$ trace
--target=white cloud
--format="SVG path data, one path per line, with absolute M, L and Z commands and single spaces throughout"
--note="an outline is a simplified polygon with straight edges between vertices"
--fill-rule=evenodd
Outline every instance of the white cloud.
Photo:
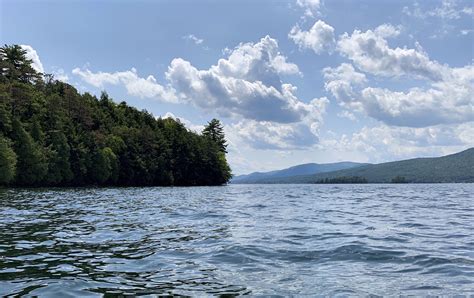
M 344 108 L 350 112 L 364 112 L 369 116 L 390 125 L 416 127 L 425 127 L 439 124 L 460 123 L 474 120 L 474 64 L 459 68 L 451 68 L 447 65 L 443 65 L 430 59 L 418 43 L 416 49 L 400 48 L 391 48 L 385 38 L 396 36 L 400 33 L 399 28 L 385 24 L 373 30 L 362 31 L 356 30 L 350 35 L 346 33 L 341 36 L 338 42 L 338 50 L 355 64 L 361 71 L 387 79 L 391 79 L 403 77 L 420 79 L 426 81 L 426 86 L 397 91 L 386 88 L 368 86 L 368 81 L 365 74 L 354 69 L 351 64 L 345 63 L 335 68 L 325 68 L 323 72 L 325 79 L 325 89 L 333 95 Z
M 44 73 L 44 69 L 39 57 L 39 56 L 34 48 L 29 45 L 20 45 L 20 47 L 26 51 L 26 58 L 32 60 L 32 68 L 38 72 L 43 73 Z
M 464 29 L 460 31 L 461 35 L 467 35 L 473 33 L 474 33 L 474 29 Z
M 353 113 L 346 110 L 344 110 L 340 112 L 337 115 L 337 116 L 342 118 L 346 118 L 352 121 L 358 121 L 358 120 L 354 114 Z
M 304 9 L 305 9 L 305 16 L 312 17 L 320 12 L 319 11 L 319 10 L 321 6 L 321 0 L 296 0 L 296 4 L 300 7 Z
M 372 127 L 364 127 L 359 131 L 349 136 L 343 135 L 338 138 L 333 138 L 322 140 L 317 146 L 321 149 L 331 150 L 341 152 L 345 152 L 349 150 L 353 152 L 360 152 L 369 158 L 365 161 L 376 162 L 383 162 L 389 160 L 393 160 L 424 156 L 437 156 L 454 153 L 474 146 L 474 122 L 468 122 L 457 125 L 441 125 L 424 128 L 394 127 L 383 125 Z
M 89 84 L 98 88 L 104 88 L 106 84 L 115 85 L 123 84 L 127 90 L 128 94 L 142 98 L 152 98 L 166 102 L 177 102 L 178 100 L 172 88 L 168 86 L 166 87 L 160 85 L 152 75 L 148 76 L 146 79 L 138 76 L 136 69 L 132 68 L 132 70 L 112 73 L 104 72 L 98 72 L 94 73 L 88 69 L 75 68 L 71 72 L 80 77 Z
M 357 67 L 364 71 L 375 75 L 400 77 L 405 76 L 428 79 L 436 81 L 442 79 L 447 67 L 431 60 L 418 44 L 418 49 L 396 48 L 390 48 L 386 38 L 396 36 L 400 33 L 399 29 L 385 23 L 374 30 L 368 30 L 364 32 L 355 29 L 352 34 L 344 33 L 340 38 L 338 42 L 338 49 L 342 55 L 354 62 Z
M 241 121 L 231 126 L 227 129 L 229 134 L 233 135 L 238 138 L 237 144 L 241 146 L 246 146 L 257 149 L 268 150 L 295 150 L 307 148 L 317 144 L 319 140 L 317 135 L 314 135 L 308 126 L 302 123 L 295 123 L 285 124 L 263 121 L 246 120 L 248 121 Z
M 334 28 L 327 24 L 322 20 L 318 20 L 308 31 L 302 31 L 298 24 L 293 27 L 288 35 L 288 37 L 294 41 L 297 46 L 301 49 L 312 49 L 316 54 L 320 54 L 324 51 L 332 51 L 335 43 L 334 32 Z
M 328 67 L 323 69 L 324 77 L 326 81 L 325 86 L 326 91 L 330 92 L 339 102 L 342 106 L 355 111 L 362 111 L 363 107 L 360 100 L 357 87 L 364 85 L 367 81 L 365 74 L 357 72 L 351 64 L 344 63 L 336 68 L 332 68 Z
M 168 112 L 164 115 L 159 117 L 162 117 L 160 118 L 165 119 L 170 118 L 180 122 L 187 128 L 192 131 L 199 133 L 204 129 L 204 125 L 200 125 L 194 124 L 190 121 L 182 117 L 178 117 L 173 114 L 174 113 Z
M 325 87 L 339 102 L 341 106 L 352 111 L 364 112 L 371 117 L 391 125 L 402 126 L 423 127 L 446 123 L 462 123 L 474 120 L 474 64 L 465 67 L 448 69 L 443 81 L 432 82 L 429 88 L 412 88 L 405 92 L 399 91 L 394 91 L 384 88 L 366 87 L 367 82 L 364 74 L 356 72 L 350 64 L 343 64 L 336 68 L 324 68 L 324 75 L 326 80 Z
M 190 35 L 183 36 L 183 39 L 190 41 L 191 41 L 197 45 L 199 45 L 203 43 L 204 41 L 205 40 L 197 37 L 193 34 L 188 34 Z
M 73 69 L 74 73 L 93 86 L 100 88 L 107 84 L 116 85 L 123 84 L 127 89 L 128 93 L 136 96 L 159 99 L 170 102 L 189 103 L 200 108 L 237 121 L 236 127 L 242 128 L 239 139 L 246 139 L 247 143 L 253 146 L 279 148 L 294 148 L 316 143 L 328 100 L 324 98 L 316 98 L 307 103 L 297 99 L 295 86 L 281 82 L 284 75 L 300 75 L 298 67 L 281 54 L 276 40 L 268 36 L 255 43 L 242 43 L 226 53 L 226 58 L 220 59 L 208 69 L 199 70 L 189 62 L 179 58 L 173 59 L 166 73 L 166 78 L 169 84 L 165 87 L 157 83 L 154 77 L 140 78 L 135 70 L 111 73 L 103 72 L 94 73 L 87 69 Z M 298 139 L 302 140 L 299 144 Z
M 66 83 L 69 81 L 69 77 L 67 73 L 61 68 L 53 68 L 52 74 L 53 74 L 55 80 L 61 81 Z
M 440 6 L 437 6 L 432 9 L 425 9 L 421 8 L 417 2 L 414 3 L 414 7 L 411 9 L 408 7 L 404 7 L 403 11 L 406 15 L 411 16 L 422 19 L 429 18 L 439 18 L 445 20 L 456 20 L 461 18 L 465 15 L 470 16 L 474 15 L 474 11 L 471 1 L 471 6 L 463 6 L 459 5 L 459 1 L 453 0 L 442 0 Z
M 198 70 L 189 62 L 179 58 L 173 60 L 166 74 L 167 77 L 182 99 L 191 102 L 201 108 L 214 111 L 224 117 L 244 118 L 259 121 L 267 121 L 283 123 L 292 123 L 301 121 L 306 118 L 318 108 L 314 103 L 304 103 L 295 96 L 296 87 L 281 82 L 281 75 L 288 74 L 298 74 L 299 70 L 295 64 L 287 62 L 285 57 L 279 51 L 277 41 L 268 36 L 255 43 L 249 43 L 241 44 L 230 53 L 227 59 L 221 59 L 207 70 Z

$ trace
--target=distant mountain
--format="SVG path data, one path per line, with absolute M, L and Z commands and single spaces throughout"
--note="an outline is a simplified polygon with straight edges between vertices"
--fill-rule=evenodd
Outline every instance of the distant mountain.
M 474 148 L 471 148 L 458 153 L 436 158 L 418 158 L 399 161 L 368 165 L 347 169 L 310 175 L 303 175 L 270 179 L 260 182 L 263 183 L 316 183 L 327 178 L 331 179 L 343 177 L 360 177 L 365 179 L 370 183 L 387 183 L 395 181 L 399 182 L 424 183 L 448 183 L 452 182 L 457 183 L 470 182 L 474 182 Z
M 267 172 L 256 172 L 246 175 L 242 175 L 234 177 L 231 181 L 231 183 L 240 184 L 265 183 L 272 183 L 272 179 L 277 179 L 290 177 L 302 175 L 309 175 L 340 170 L 361 166 L 368 165 L 363 163 L 347 162 L 340 162 L 336 163 L 321 164 L 313 163 L 303 164 L 280 170 L 273 171 Z

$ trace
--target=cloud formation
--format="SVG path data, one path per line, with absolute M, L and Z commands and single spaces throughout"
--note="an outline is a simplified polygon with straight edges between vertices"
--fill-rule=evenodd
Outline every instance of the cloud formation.
M 350 135 L 343 135 L 338 138 L 333 138 L 322 140 L 318 147 L 326 150 L 330 147 L 332 151 L 344 152 L 349 150 L 353 152 L 361 152 L 363 156 L 367 156 L 365 161 L 376 162 L 383 162 L 389 160 L 410 158 L 416 156 L 437 156 L 454 153 L 474 146 L 474 121 L 456 125 L 441 125 L 423 128 L 397 127 L 393 127 L 385 125 L 381 125 L 373 127 L 364 127 L 359 131 Z
M 44 73 L 44 69 L 43 65 L 40 60 L 39 56 L 36 51 L 32 46 L 28 45 L 20 45 L 20 47 L 26 51 L 26 57 L 31 60 L 32 60 L 32 65 L 31 65 L 34 70 L 41 73 Z
M 188 34 L 190 35 L 183 36 L 183 39 L 190 41 L 191 41 L 197 45 L 199 45 L 203 43 L 204 41 L 205 40 L 197 37 L 193 34 Z
M 73 74 L 77 75 L 86 82 L 91 85 L 98 88 L 104 88 L 106 84 L 117 85 L 121 84 L 125 86 L 128 94 L 142 98 L 153 98 L 162 101 L 176 103 L 178 99 L 175 94 L 173 89 L 169 86 L 165 87 L 158 83 L 156 79 L 151 75 L 146 78 L 139 77 L 135 68 L 128 71 L 124 71 L 111 73 L 105 72 L 93 72 L 88 69 L 76 68 L 72 70 Z
M 314 17 L 314 15 L 318 14 L 321 4 L 321 0 L 296 0 L 297 7 L 298 6 L 304 9 L 305 9 L 305 16 L 310 17 Z
M 406 6 L 403 9 L 403 13 L 409 16 L 418 18 L 423 19 L 431 17 L 438 18 L 445 20 L 456 20 L 461 18 L 464 16 L 474 16 L 474 10 L 471 2 L 471 6 L 465 6 L 459 5 L 459 1 L 451 0 L 442 0 L 441 5 L 432 9 L 424 10 L 415 2 L 414 7 L 410 8 Z
M 335 43 L 334 32 L 334 28 L 327 24 L 322 20 L 318 20 L 308 31 L 301 30 L 300 26 L 296 25 L 293 27 L 288 35 L 289 38 L 293 40 L 300 50 L 305 49 L 312 49 L 316 54 L 320 54 L 325 51 L 332 51 Z
M 369 116 L 390 125 L 413 127 L 425 127 L 441 124 L 469 122 L 474 120 L 474 64 L 458 68 L 452 68 L 429 59 L 428 55 L 419 46 L 415 49 L 401 48 L 391 48 L 386 39 L 400 34 L 399 29 L 390 25 L 385 24 L 373 30 L 362 31 L 356 30 L 351 34 L 346 33 L 341 36 L 338 42 L 338 51 L 354 63 L 360 71 L 356 70 L 350 63 L 344 63 L 337 67 L 331 67 L 323 69 L 323 74 L 326 80 L 325 89 L 333 95 L 343 107 L 350 111 L 364 112 Z M 426 82 L 426 87 L 419 87 L 401 91 L 396 91 L 385 88 L 368 86 L 366 73 L 386 79 L 398 79 L 402 77 L 419 79 Z
M 360 70 L 376 75 L 390 77 L 396 77 L 407 76 L 416 78 L 429 79 L 435 81 L 442 79 L 447 67 L 431 60 L 425 52 L 419 46 L 418 49 L 396 48 L 391 48 L 388 44 L 387 38 L 399 36 L 400 29 L 388 24 L 384 24 L 373 30 L 368 30 L 364 32 L 355 29 L 352 34 L 345 33 L 339 38 L 338 45 L 338 51 L 344 56 L 353 62 Z

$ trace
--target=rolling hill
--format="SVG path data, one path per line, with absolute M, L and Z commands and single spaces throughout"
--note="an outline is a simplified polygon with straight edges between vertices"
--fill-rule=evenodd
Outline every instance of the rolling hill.
M 389 183 L 396 177 L 403 177 L 406 182 L 417 183 L 455 183 L 474 182 L 474 147 L 461 152 L 441 157 L 429 158 L 418 158 L 399 161 L 376 164 L 365 165 L 358 167 L 310 175 L 302 175 L 278 178 L 260 180 L 259 183 L 316 183 L 323 179 L 329 179 L 341 177 L 361 177 L 366 179 L 370 183 Z
M 277 179 L 290 177 L 302 175 L 309 175 L 340 170 L 361 166 L 367 164 L 351 162 L 338 162 L 336 163 L 321 164 L 313 163 L 303 164 L 280 170 L 273 171 L 267 172 L 256 172 L 246 175 L 242 175 L 234 177 L 231 181 L 231 183 L 240 184 L 265 183 L 272 183 L 264 181 L 270 181 L 273 179 Z

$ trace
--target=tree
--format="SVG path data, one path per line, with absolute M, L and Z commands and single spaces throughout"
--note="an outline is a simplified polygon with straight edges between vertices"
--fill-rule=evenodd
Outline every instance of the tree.
M 200 135 L 189 130 L 179 121 L 171 119 L 157 119 L 148 111 L 141 111 L 122 102 L 117 104 L 104 91 L 99 98 L 88 93 L 80 94 L 72 85 L 54 80 L 54 76 L 43 75 L 35 72 L 25 50 L 18 45 L 6 46 L 0 48 L 0 134 L 2 138 L 0 146 L 0 184 L 7 184 L 13 186 L 41 186 L 45 185 L 64 186 L 108 185 L 140 186 L 145 185 L 219 185 L 227 182 L 230 177 L 230 168 L 225 157 L 226 143 L 221 123 L 214 118 Z
M 42 148 L 37 145 L 29 133 L 25 131 L 18 119 L 13 119 L 13 130 L 12 134 L 14 142 L 14 149 L 18 158 L 16 176 L 16 183 L 20 185 L 36 185 L 43 180 L 47 171 L 48 165 Z
M 223 129 L 223 127 L 220 121 L 216 119 L 212 119 L 208 124 L 203 130 L 202 133 L 204 136 L 209 138 L 216 143 L 219 147 L 220 151 L 227 153 L 227 143 L 225 139 L 225 135 Z
M 70 157 L 70 147 L 67 142 L 67 139 L 64 134 L 60 131 L 55 131 L 51 133 L 51 154 L 49 160 L 49 165 L 47 178 L 47 182 L 56 185 L 62 183 L 66 183 L 70 181 L 73 177 L 73 173 L 72 173 L 69 159 Z
M 15 152 L 12 149 L 9 141 L 0 134 L 0 185 L 6 185 L 13 181 L 15 175 L 17 159 Z
M 35 82 L 41 78 L 41 75 L 34 70 L 32 66 L 32 61 L 26 57 L 27 51 L 18 45 L 13 45 L 11 46 L 5 45 L 0 48 L 0 73 L 2 77 L 8 80 L 18 80 L 24 83 Z
M 102 149 L 98 149 L 95 153 L 92 159 L 92 166 L 90 170 L 90 175 L 94 183 L 99 185 L 103 185 L 107 181 L 111 175 L 111 167 L 109 159 L 106 152 Z
M 119 175 L 120 168 L 119 167 L 119 162 L 116 156 L 112 150 L 111 148 L 107 147 L 103 149 L 102 148 L 102 153 L 105 157 L 107 161 L 107 166 L 109 170 L 110 173 L 108 179 L 110 183 L 114 184 L 117 182 Z

